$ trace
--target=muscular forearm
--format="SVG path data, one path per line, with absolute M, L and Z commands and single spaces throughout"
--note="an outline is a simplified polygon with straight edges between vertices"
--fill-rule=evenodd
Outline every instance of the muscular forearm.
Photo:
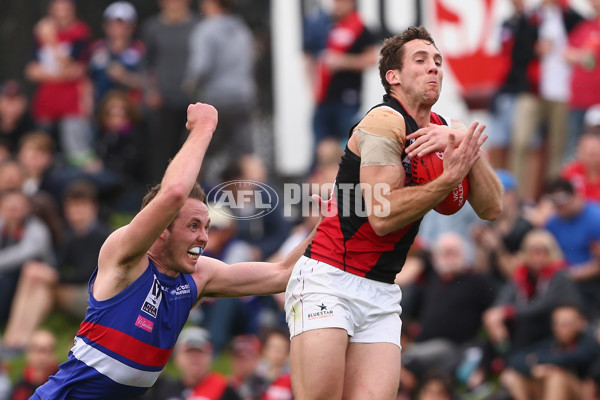
M 179 187 L 186 197 L 192 188 L 198 177 L 203 160 L 214 130 L 214 126 L 207 124 L 199 124 L 193 128 L 184 144 L 172 161 L 165 172 L 161 185 L 162 187 L 166 188 L 172 185 Z
M 206 284 L 198 286 L 201 296 L 218 297 L 238 297 L 250 295 L 265 295 L 279 293 L 284 291 L 291 275 L 292 269 L 316 233 L 316 226 L 311 233 L 299 244 L 280 262 L 275 263 L 265 262 L 247 262 L 228 265 L 218 260 L 207 258 L 200 261 L 205 264 L 197 270 L 196 281 L 203 282 L 202 274 L 211 274 L 206 280 Z
M 469 181 L 469 193 L 468 200 L 479 217 L 486 220 L 493 220 L 497 218 L 502 211 L 502 185 L 499 179 L 487 161 L 483 158 L 479 158 L 472 167 L 468 175 Z
M 421 218 L 444 199 L 453 189 L 456 186 L 442 177 L 423 185 L 403 187 L 398 189 L 392 190 L 390 194 L 384 197 L 388 200 L 388 205 L 382 204 L 385 211 L 380 215 L 376 215 L 374 211 L 369 220 L 375 232 L 381 236 L 396 231 Z

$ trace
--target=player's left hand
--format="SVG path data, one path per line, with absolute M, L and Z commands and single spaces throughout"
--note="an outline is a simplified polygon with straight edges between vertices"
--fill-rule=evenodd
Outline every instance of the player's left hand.
M 454 134 L 456 141 L 456 145 L 460 144 L 465 133 L 459 130 L 450 128 L 449 126 L 433 124 L 417 130 L 406 137 L 407 140 L 414 140 L 406 149 L 406 153 L 410 156 L 417 156 L 421 157 L 429 153 L 436 151 L 444 151 L 448 143 L 448 140 L 450 133 Z

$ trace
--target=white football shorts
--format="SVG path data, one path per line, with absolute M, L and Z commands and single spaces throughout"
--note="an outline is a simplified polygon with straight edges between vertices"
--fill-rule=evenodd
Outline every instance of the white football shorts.
M 294 267 L 286 291 L 286 299 L 285 303 L 286 317 L 291 337 L 309 330 L 327 328 L 341 328 L 347 331 L 351 342 L 364 343 L 393 343 L 400 347 L 400 342 L 402 322 L 400 317 L 402 309 L 400 303 L 402 296 L 399 285 L 380 282 L 351 274 L 325 263 L 302 256 Z

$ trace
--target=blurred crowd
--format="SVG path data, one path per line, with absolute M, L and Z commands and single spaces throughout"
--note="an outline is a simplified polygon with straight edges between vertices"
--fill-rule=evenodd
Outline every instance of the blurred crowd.
M 104 36 L 95 39 L 85 21 L 78 19 L 75 0 L 49 0 L 47 12 L 31 33 L 35 41 L 34 56 L 24 70 L 24 81 L 8 80 L 0 86 L 0 400 L 25 399 L 56 370 L 65 349 L 58 349 L 56 333 L 43 327 L 49 314 L 60 311 L 81 320 L 87 306 L 88 280 L 96 265 L 99 249 L 110 232 L 136 213 L 146 188 L 158 180 L 184 138 L 187 104 L 196 101 L 212 103 L 219 110 L 219 123 L 199 180 L 207 190 L 221 182 L 250 180 L 278 188 L 278 178 L 256 151 L 255 38 L 231 0 L 199 0 L 199 15 L 188 0 L 158 0 L 159 13 L 139 22 L 133 4 L 120 0 L 109 5 L 102 16 Z M 589 0 L 595 15 L 583 17 L 561 0 L 544 0 L 533 9 L 520 0 L 511 0 L 514 14 L 502 24 L 500 42 L 508 66 L 503 83 L 491 99 L 486 153 L 504 184 L 503 213 L 495 222 L 483 223 L 468 205 L 451 217 L 431 212 L 425 217 L 409 258 L 396 281 L 403 289 L 402 375 L 397 400 L 470 399 L 600 399 L 600 0 Z M 177 376 L 164 375 L 143 399 L 292 399 L 288 362 L 289 342 L 281 295 L 230 299 L 207 299 L 194 310 L 172 353 Z M 347 132 L 359 117 L 362 73 L 377 63 L 377 38 L 362 22 L 354 0 L 333 0 L 330 12 L 318 9 L 305 20 L 304 48 L 309 73 L 315 82 L 314 157 L 310 172 L 298 179 L 318 187 L 333 183 Z M 315 216 L 286 218 L 280 208 L 260 219 L 243 218 L 256 212 L 248 202 L 246 207 L 211 213 L 210 241 L 204 254 L 231 263 L 248 260 L 278 260 L 303 239 L 315 223 Z M 224 355 L 231 361 L 227 376 L 213 371 L 213 362 Z M 16 359 L 26 363 L 17 380 L 8 377 Z

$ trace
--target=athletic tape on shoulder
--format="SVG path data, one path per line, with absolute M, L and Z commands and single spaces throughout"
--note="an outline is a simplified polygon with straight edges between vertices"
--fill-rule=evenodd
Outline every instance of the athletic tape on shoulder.
M 356 128 L 354 132 L 358 139 L 358 149 L 360 153 L 361 161 L 361 166 L 375 166 L 398 165 L 402 165 L 402 156 L 403 148 L 400 142 L 395 139 L 379 136 L 368 132 L 360 128 Z

